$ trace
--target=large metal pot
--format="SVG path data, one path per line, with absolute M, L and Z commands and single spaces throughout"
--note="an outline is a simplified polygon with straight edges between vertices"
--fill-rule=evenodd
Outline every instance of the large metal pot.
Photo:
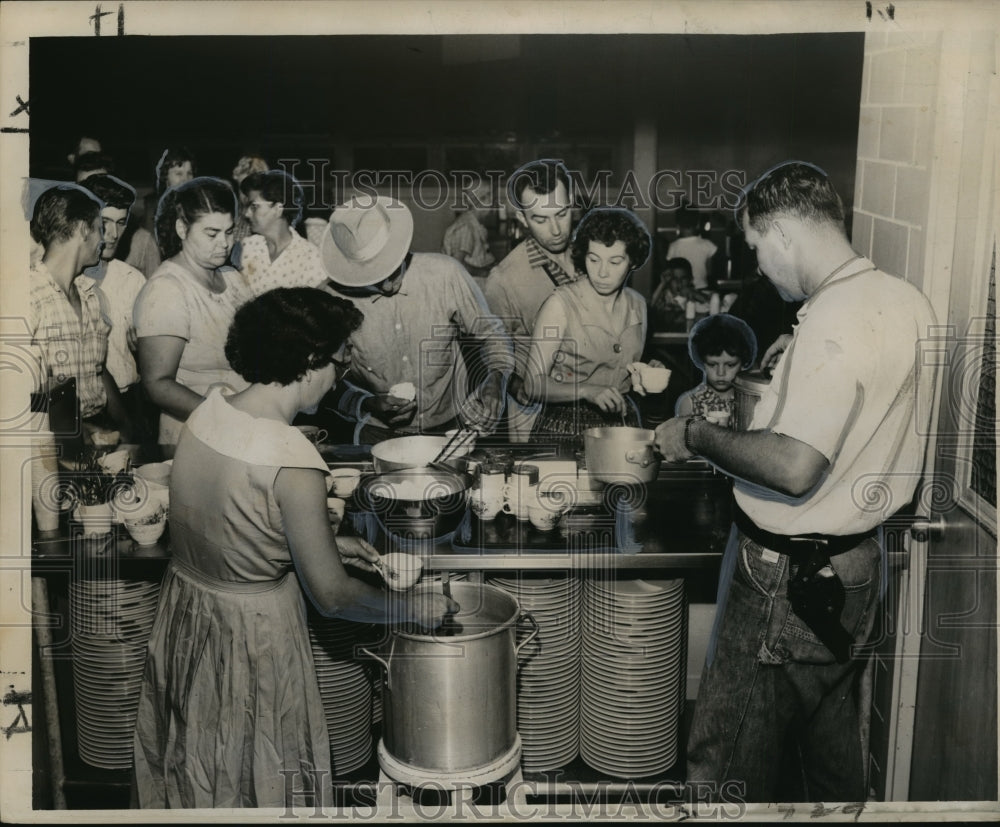
M 590 476 L 603 482 L 631 485 L 649 483 L 656 478 L 660 468 L 661 458 L 656 452 L 654 447 L 655 431 L 647 429 L 614 426 L 593 428 L 584 431 L 584 443 L 586 466 Z
M 771 381 L 770 377 L 757 370 L 740 373 L 734 381 L 734 417 L 735 421 L 733 426 L 734 430 L 748 430 L 754 414 L 754 409 Z
M 449 441 L 449 436 L 413 435 L 385 440 L 372 446 L 371 453 L 374 469 L 379 473 L 426 467 L 434 460 Z M 475 440 L 467 440 L 455 446 L 454 454 L 450 453 L 451 459 L 446 463 L 460 471 L 464 470 L 464 462 L 461 458 L 465 457 L 473 450 Z
M 467 474 L 434 469 L 416 468 L 371 475 L 362 478 L 356 495 L 361 507 L 376 514 L 386 531 L 398 539 L 411 540 L 428 540 L 443 537 L 456 529 L 466 512 L 472 477 Z
M 516 674 L 518 653 L 539 631 L 532 616 L 522 612 L 515 598 L 495 586 L 471 583 L 450 583 L 451 595 L 462 606 L 455 618 L 455 631 L 446 636 L 433 632 L 421 633 L 396 629 L 378 653 L 365 649 L 360 650 L 380 663 L 385 671 L 383 690 L 383 737 L 385 749 L 393 758 L 409 766 L 437 772 L 461 772 L 486 766 L 510 752 L 516 741 Z M 521 617 L 535 628 L 515 647 L 515 630 Z M 422 592 L 441 592 L 441 585 L 422 585 L 413 590 L 416 598 Z

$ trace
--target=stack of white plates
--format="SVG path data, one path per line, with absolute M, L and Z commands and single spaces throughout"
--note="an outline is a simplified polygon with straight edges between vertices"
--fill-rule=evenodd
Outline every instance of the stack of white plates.
M 341 776 L 366 764 L 371 757 L 373 746 L 371 725 L 372 721 L 373 690 L 371 674 L 364 661 L 355 656 L 355 646 L 368 644 L 372 634 L 371 626 L 338 619 L 327 619 L 312 614 L 309 621 L 309 634 L 330 742 L 334 774 Z
M 159 581 L 110 579 L 81 580 L 70 583 L 70 614 L 73 645 L 73 671 L 79 756 L 87 764 L 104 769 L 130 769 L 133 757 L 133 736 L 149 638 L 156 612 L 160 586 Z
M 686 663 L 686 607 L 683 580 L 593 579 L 585 583 L 583 605 L 583 638 L 581 756 L 593 768 L 619 777 L 640 777 L 656 774 L 673 766 L 677 758 L 678 729 L 685 695 Z
M 561 767 L 575 759 L 579 750 L 580 663 L 581 644 L 580 609 L 581 581 L 573 576 L 548 577 L 543 575 L 522 574 L 515 577 L 492 577 L 489 582 L 514 596 L 523 611 L 530 613 L 539 627 L 539 635 L 520 650 L 517 703 L 517 722 L 522 744 L 522 768 L 536 772 Z M 519 643 L 532 631 L 529 623 L 519 625 L 517 638 Z

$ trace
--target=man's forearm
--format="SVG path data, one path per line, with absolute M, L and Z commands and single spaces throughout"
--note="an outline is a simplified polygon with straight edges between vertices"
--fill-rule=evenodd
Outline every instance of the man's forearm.
M 810 446 L 792 438 L 764 430 L 750 431 L 735 431 L 713 425 L 697 418 L 687 428 L 687 444 L 689 449 L 711 461 L 728 474 L 793 497 L 801 497 L 814 487 L 825 472 L 829 464 L 825 457 Z

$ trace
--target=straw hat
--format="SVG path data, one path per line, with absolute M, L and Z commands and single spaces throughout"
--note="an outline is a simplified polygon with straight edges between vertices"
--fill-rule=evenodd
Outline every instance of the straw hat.
M 408 252 L 413 232 L 413 220 L 409 209 L 400 201 L 384 196 L 359 195 L 335 209 L 322 239 L 321 254 L 326 272 L 333 282 L 350 287 L 358 287 L 374 285 L 391 275 L 399 266 Z

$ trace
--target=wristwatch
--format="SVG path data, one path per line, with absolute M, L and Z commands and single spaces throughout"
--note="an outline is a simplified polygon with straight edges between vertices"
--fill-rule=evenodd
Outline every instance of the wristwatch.
M 700 420 L 704 421 L 705 417 L 701 415 L 695 415 L 688 417 L 685 423 L 683 437 L 683 443 L 685 447 L 693 456 L 698 454 L 698 451 L 691 445 L 690 438 L 690 430 L 693 422 Z

